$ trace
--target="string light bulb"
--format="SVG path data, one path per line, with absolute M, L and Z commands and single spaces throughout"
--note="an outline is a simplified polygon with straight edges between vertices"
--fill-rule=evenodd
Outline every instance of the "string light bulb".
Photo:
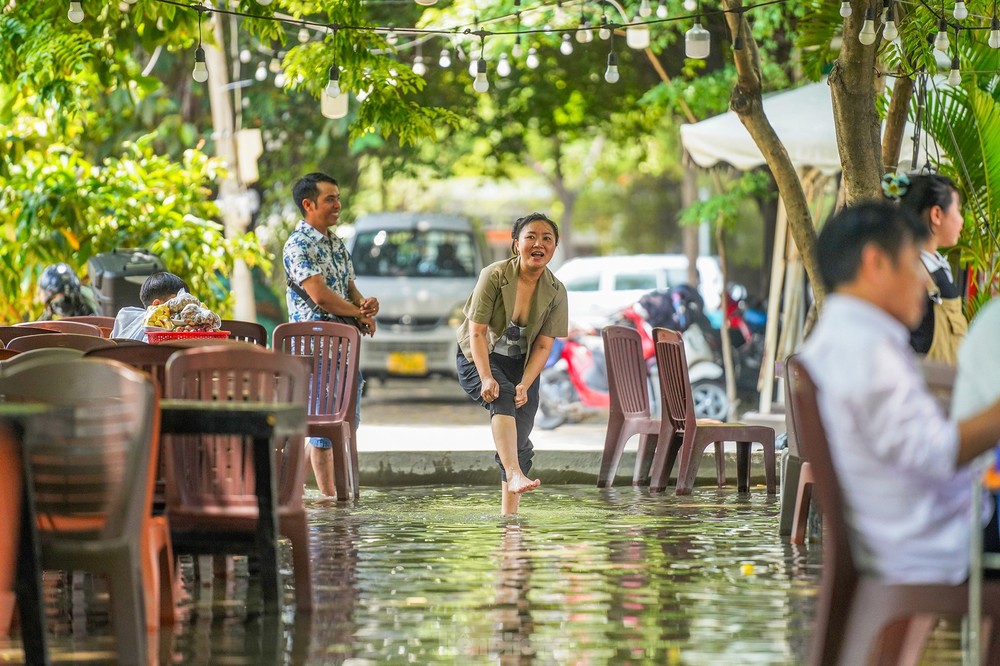
M 432 6 L 436 4 L 437 0 L 415 0 L 415 3 L 421 6 L 426 6 L 424 7 Z
M 329 77 L 327 86 L 325 88 L 325 95 L 335 98 L 341 95 L 341 89 L 339 83 L 339 67 L 336 65 L 332 65 L 329 70 Z
M 650 0 L 641 0 L 639 10 L 639 16 L 644 18 L 652 15 L 652 9 Z
M 874 23 L 874 11 L 870 6 L 866 9 L 865 18 L 859 36 L 860 43 L 867 46 L 874 44 L 877 36 Z
M 540 65 L 540 60 L 536 48 L 530 46 L 526 59 L 525 63 L 528 68 L 533 69 L 537 69 Z
M 523 51 L 521 42 L 521 38 L 520 33 L 516 39 L 514 44 L 512 48 L 511 54 L 514 58 L 519 59 L 522 55 Z
M 853 10 L 849 0 L 843 0 L 841 4 L 839 12 L 842 18 L 847 18 L 851 16 L 853 12 Z
M 572 54 L 574 50 L 571 37 L 568 33 L 564 33 L 561 38 L 560 51 L 563 55 L 568 56 Z
M 311 33 L 306 27 L 302 27 L 298 32 L 297 37 L 298 41 L 303 44 L 309 42 L 311 38 Z
M 199 83 L 203 83 L 208 80 L 209 74 L 206 62 L 206 56 L 204 48 L 200 46 L 197 46 L 195 54 L 195 64 L 192 73 L 192 78 Z
M 645 23 L 639 22 L 637 16 L 630 25 L 626 26 L 626 42 L 629 47 L 638 50 L 643 50 L 649 47 L 650 43 L 650 31 L 648 27 Z
M 438 64 L 442 69 L 446 69 L 450 68 L 451 64 L 451 58 L 450 53 L 448 49 L 443 49 L 440 54 Z
M 656 12 L 657 18 L 664 19 L 668 17 L 668 9 L 665 0 L 660 0 L 657 7 Z
M 607 66 L 604 76 L 606 82 L 612 84 L 618 82 L 619 76 L 617 57 L 615 52 L 611 51 L 608 55 Z
M 934 48 L 943 53 L 947 54 L 950 45 L 950 41 L 947 32 L 947 24 L 944 19 L 940 19 L 939 24 L 939 30 L 934 41 Z
M 991 24 L 990 33 L 988 41 L 989 46 L 994 49 L 1000 49 L 1000 18 L 994 16 L 991 20 Z
M 601 40 L 608 40 L 611 36 L 611 30 L 608 24 L 606 16 L 601 17 L 599 32 L 598 30 L 598 35 Z
M 259 82 L 264 81 L 267 77 L 268 70 L 264 62 L 260 61 L 256 69 L 254 76 L 255 80 Z
M 262 6 L 267 6 L 271 4 L 272 0 L 257 0 L 257 4 L 261 5 Z
M 962 80 L 960 69 L 960 63 L 958 55 L 954 55 L 951 61 L 951 68 L 947 80 L 948 84 L 955 86 L 960 85 Z
M 691 12 L 695 11 L 698 7 L 697 0 L 684 0 L 683 7 L 686 11 Z
M 485 60 L 482 57 L 478 59 L 476 66 L 477 71 L 473 85 L 473 89 L 478 93 L 484 93 L 488 91 L 490 85 L 487 76 L 487 65 Z
M 77 1 L 70 2 L 67 17 L 73 23 L 80 23 L 84 20 L 85 16 L 84 12 L 82 8 L 81 2 Z
M 590 22 L 587 20 L 582 20 L 576 32 L 576 38 L 579 43 L 586 44 L 593 41 L 593 33 Z
M 701 26 L 699 16 L 690 30 L 685 33 L 685 57 L 693 59 L 706 59 L 710 53 L 710 33 Z
M 956 0 L 953 12 L 953 15 L 956 20 L 965 20 L 968 16 L 968 10 L 966 4 L 963 0 Z
M 499 76 L 504 78 L 510 75 L 512 71 L 510 61 L 506 53 L 501 53 L 497 64 L 496 71 Z
M 890 4 L 887 10 L 887 14 L 883 31 L 883 38 L 888 41 L 894 41 L 898 36 L 898 28 L 896 24 L 894 6 Z
M 423 59 L 422 55 L 415 56 L 413 65 L 412 69 L 415 74 L 422 77 L 426 75 L 427 69 Z

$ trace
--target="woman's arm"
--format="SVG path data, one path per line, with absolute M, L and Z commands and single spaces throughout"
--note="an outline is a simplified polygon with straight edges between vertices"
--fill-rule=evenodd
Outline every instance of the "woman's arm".
M 539 334 L 534 340 L 524 372 L 522 376 L 522 381 L 515 388 L 515 406 L 519 407 L 527 402 L 527 388 L 531 386 L 542 371 L 549 356 L 554 342 L 554 337 Z
M 489 352 L 488 339 L 489 329 L 488 325 L 475 322 L 470 320 L 469 325 L 471 350 L 474 363 L 481 380 L 481 397 L 487 402 L 491 402 L 497 399 L 499 395 L 499 385 L 493 377 L 489 361 Z

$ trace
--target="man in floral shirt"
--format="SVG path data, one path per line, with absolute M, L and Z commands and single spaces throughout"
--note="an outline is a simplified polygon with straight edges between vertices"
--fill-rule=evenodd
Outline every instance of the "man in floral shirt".
M 300 286 L 321 311 L 317 311 L 289 285 L 285 294 L 290 321 L 332 320 L 336 317 L 355 318 L 362 333 L 373 335 L 376 327 L 375 318 L 379 308 L 378 299 L 363 297 L 354 284 L 355 275 L 350 257 L 343 243 L 332 231 L 338 223 L 341 210 L 340 191 L 336 180 L 326 174 L 315 172 L 302 177 L 293 186 L 293 197 L 303 217 L 284 245 L 283 261 L 287 279 Z M 331 440 L 323 438 L 307 438 L 310 445 L 310 459 L 320 491 L 327 495 L 335 495 L 332 448 Z M 361 379 L 359 374 L 358 389 L 360 395 Z

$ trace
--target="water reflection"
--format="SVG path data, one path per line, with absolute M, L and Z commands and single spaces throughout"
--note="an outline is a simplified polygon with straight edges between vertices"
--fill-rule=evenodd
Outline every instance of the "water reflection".
M 549 486 L 512 521 L 498 519 L 493 487 L 365 489 L 362 501 L 345 506 L 308 496 L 315 609 L 311 615 L 294 613 L 290 547 L 281 549 L 287 607 L 280 617 L 259 615 L 259 589 L 247 573 L 253 565 L 240 557 L 227 576 L 207 575 L 199 582 L 192 562 L 182 567 L 185 588 L 184 621 L 160 640 L 160 662 L 192 664 L 465 664 L 646 663 L 669 664 L 796 664 L 804 662 L 819 575 L 820 545 L 793 549 L 777 537 L 777 503 L 762 492 L 739 496 L 731 490 L 700 489 L 686 498 L 622 488 L 602 490 L 580 486 Z M 108 649 L 106 605 L 92 595 L 82 601 L 87 617 L 85 636 L 78 635 L 73 621 L 62 621 L 52 643 L 63 659 L 87 664 L 86 650 Z M 7 660 L 16 652 L 17 642 L 0 642 L 0 658 Z M 53 608 L 79 607 L 64 596 L 53 600 Z

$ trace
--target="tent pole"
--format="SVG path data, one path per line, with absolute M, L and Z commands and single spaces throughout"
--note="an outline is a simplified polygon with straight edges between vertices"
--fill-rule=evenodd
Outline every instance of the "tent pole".
M 785 261 L 787 250 L 787 236 L 788 224 L 787 215 L 783 201 L 779 195 L 778 201 L 774 244 L 765 334 L 765 350 L 762 370 L 763 374 L 762 386 L 759 396 L 759 413 L 770 415 L 773 399 L 777 336 L 779 319 L 781 311 L 781 297 L 785 272 Z

